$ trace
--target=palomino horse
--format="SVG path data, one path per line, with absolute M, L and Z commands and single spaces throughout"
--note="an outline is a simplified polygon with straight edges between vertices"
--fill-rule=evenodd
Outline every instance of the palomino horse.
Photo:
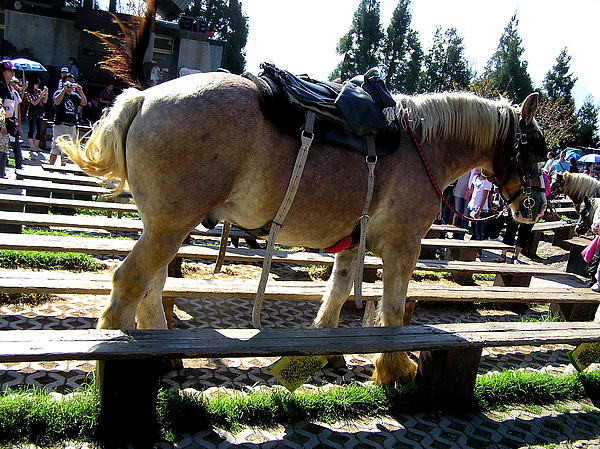
M 131 88 L 121 94 L 107 116 L 98 122 L 82 152 L 76 143 L 63 142 L 63 151 L 88 174 L 128 183 L 143 222 L 142 236 L 114 274 L 111 298 L 100 319 L 99 328 L 124 329 L 141 328 L 167 328 L 161 298 L 169 264 L 185 237 L 210 213 L 211 220 L 226 220 L 245 229 L 256 229 L 270 222 L 277 212 L 289 182 L 301 136 L 282 133 L 260 111 L 256 85 L 246 78 L 226 73 L 203 73 L 179 78 L 142 91 Z M 546 157 L 545 141 L 534 119 L 539 97 L 533 93 L 524 102 L 520 112 L 506 102 L 485 100 L 469 94 L 441 94 L 397 98 L 397 117 L 408 115 L 434 178 L 441 189 L 473 167 L 482 167 L 510 203 L 517 221 L 533 222 L 544 212 L 546 202 L 537 163 Z M 375 320 L 379 326 L 402 326 L 407 288 L 420 251 L 420 243 L 438 213 L 440 201 L 413 142 L 403 137 L 399 151 L 379 159 L 375 172 L 376 185 L 369 213 L 370 218 L 366 243 L 369 250 L 383 259 L 383 294 Z M 350 235 L 364 203 L 367 185 L 367 172 L 364 155 L 333 146 L 313 142 L 297 194 L 277 239 L 280 244 L 325 248 Z M 337 254 L 334 268 L 313 327 L 337 327 L 341 308 L 351 292 L 356 251 L 345 250 Z M 412 380 L 417 366 L 403 352 L 376 355 L 374 380 L 383 384 Z
M 548 197 L 550 200 L 561 194 L 567 195 L 573 202 L 576 208 L 582 203 L 585 197 L 591 198 L 600 197 L 600 182 L 589 175 L 577 173 L 562 172 L 555 175 L 551 184 L 551 188 Z

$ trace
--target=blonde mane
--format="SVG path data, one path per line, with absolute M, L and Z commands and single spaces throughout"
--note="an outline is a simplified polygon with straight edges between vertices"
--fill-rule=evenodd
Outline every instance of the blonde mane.
M 435 138 L 448 139 L 456 139 L 477 150 L 486 149 L 498 142 L 506 139 L 510 131 L 516 133 L 519 116 L 518 111 L 505 100 L 495 101 L 483 99 L 469 93 L 442 93 L 422 95 L 413 97 L 401 96 L 396 98 L 400 119 L 407 111 L 416 133 L 420 132 L 422 141 L 430 141 Z
M 564 182 L 562 193 L 569 196 L 572 200 L 574 204 L 580 204 L 583 200 L 584 197 L 592 198 L 600 196 L 600 181 L 599 181 L 588 175 L 579 173 L 575 173 L 563 172 L 562 174 Z

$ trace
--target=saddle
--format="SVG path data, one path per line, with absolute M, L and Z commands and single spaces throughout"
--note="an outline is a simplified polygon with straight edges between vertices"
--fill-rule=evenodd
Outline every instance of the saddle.
M 401 134 L 398 130 L 394 109 L 396 104 L 379 75 L 377 69 L 373 69 L 342 84 L 314 80 L 305 75 L 296 76 L 269 63 L 261 63 L 262 71 L 258 77 L 248 73 L 241 75 L 255 82 L 258 88 L 260 108 L 264 115 L 277 126 L 285 132 L 298 135 L 305 125 L 307 111 L 314 112 L 317 120 L 314 127 L 314 139 L 324 143 L 339 145 L 367 155 L 368 151 L 366 136 L 374 136 L 376 155 L 381 156 L 391 154 L 399 148 Z

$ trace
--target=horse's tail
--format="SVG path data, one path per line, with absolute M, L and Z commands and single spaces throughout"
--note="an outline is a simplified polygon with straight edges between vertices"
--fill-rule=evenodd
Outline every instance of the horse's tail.
M 143 92 L 130 87 L 117 97 L 115 104 L 106 115 L 95 124 L 88 140 L 82 148 L 79 141 L 74 142 L 69 138 L 59 138 L 57 142 L 60 147 L 74 163 L 78 165 L 88 175 L 108 180 L 115 180 L 119 183 L 114 188 L 113 193 L 118 194 L 125 188 L 127 180 L 127 170 L 125 158 L 125 144 L 128 131 L 131 123 L 141 108 L 145 97 Z

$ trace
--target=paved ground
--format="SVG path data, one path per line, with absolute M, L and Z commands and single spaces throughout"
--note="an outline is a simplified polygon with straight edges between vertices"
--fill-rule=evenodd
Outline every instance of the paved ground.
M 246 429 L 234 435 L 217 429 L 184 436 L 176 444 L 156 443 L 158 448 L 363 448 L 372 447 L 395 448 L 512 448 L 556 445 L 561 448 L 582 447 L 600 447 L 600 404 L 586 403 L 570 403 L 555 407 L 526 407 L 516 410 L 464 415 L 435 413 L 399 414 L 379 419 L 332 424 L 300 422 L 271 429 Z M 206 390 L 227 389 L 277 388 L 275 379 L 266 368 L 274 358 L 186 360 L 183 369 L 164 376 L 161 381 L 165 388 Z M 49 302 L 33 305 L 0 305 L 0 329 L 77 329 L 94 327 L 105 298 L 92 296 L 65 296 Z M 90 362 L 47 362 L 0 364 L 0 389 L 31 385 L 61 393 L 66 393 L 86 382 L 93 367 Z M 198 298 L 191 300 L 177 299 L 174 328 L 210 327 L 215 328 L 250 327 L 251 305 L 247 300 L 233 299 L 217 301 L 209 298 Z M 490 348 L 483 353 L 480 373 L 490 373 L 507 368 L 518 368 L 551 372 L 571 372 L 565 352 L 573 348 L 564 344 L 539 348 Z M 510 308 L 476 308 L 471 305 L 446 305 L 424 304 L 416 308 L 413 324 L 520 320 L 524 317 L 538 319 L 548 314 L 545 308 L 531 308 L 517 305 Z M 317 303 L 291 301 L 267 301 L 264 307 L 265 327 L 306 327 L 316 313 Z M 316 388 L 326 385 L 368 381 L 374 368 L 368 354 L 351 354 L 346 357 L 347 368 L 327 368 L 318 373 L 304 388 Z M 525 261 L 529 263 L 546 263 L 564 267 L 565 255 L 543 241 L 540 248 L 541 261 Z M 351 303 L 342 312 L 341 326 L 358 327 L 362 316 Z M 580 278 L 573 276 L 568 278 L 534 279 L 533 289 L 549 283 L 567 284 L 584 288 Z M 258 271 L 260 267 L 235 265 L 227 273 L 247 276 Z M 278 265 L 276 275 L 283 277 L 298 275 L 296 266 Z M 483 252 L 484 260 L 493 259 L 498 254 Z M 87 446 L 79 444 L 68 444 L 72 448 Z M 34 155 L 39 161 L 44 155 Z

